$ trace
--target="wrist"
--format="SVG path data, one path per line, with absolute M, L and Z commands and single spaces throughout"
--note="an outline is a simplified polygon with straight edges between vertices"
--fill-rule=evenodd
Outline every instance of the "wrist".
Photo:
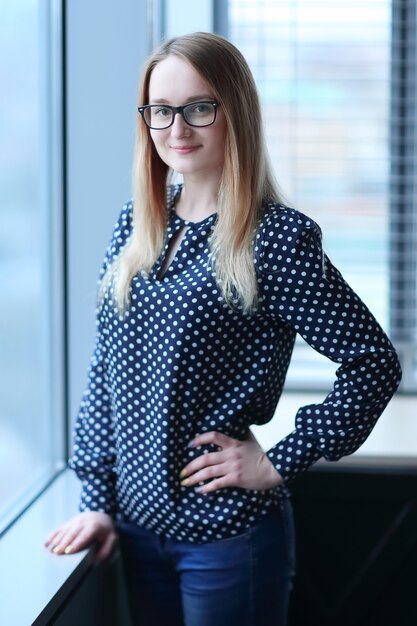
M 270 484 L 270 488 L 277 487 L 284 483 L 284 480 L 269 458 L 265 454 L 264 458 L 268 468 L 268 483 Z

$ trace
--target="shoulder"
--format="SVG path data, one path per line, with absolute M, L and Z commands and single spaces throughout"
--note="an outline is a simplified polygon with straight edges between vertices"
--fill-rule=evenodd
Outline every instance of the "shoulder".
M 285 235 L 291 240 L 298 237 L 304 233 L 321 232 L 319 226 L 313 219 L 301 212 L 293 208 L 273 202 L 269 202 L 265 206 L 259 223 L 258 234 L 262 237 L 273 237 L 278 234 Z
M 134 208 L 133 199 L 129 199 L 123 206 L 120 212 L 112 233 L 112 237 L 108 248 L 107 255 L 110 261 L 114 259 L 119 253 L 121 249 L 127 242 L 133 230 L 134 222 L 133 216 Z M 166 196 L 167 206 L 170 207 L 175 201 L 183 186 L 182 184 L 168 184 L 166 190 Z
M 114 228 L 113 237 L 118 237 L 126 235 L 130 232 L 132 226 L 133 218 L 133 200 L 129 199 L 123 206 L 120 212 Z
M 265 206 L 259 222 L 256 238 L 255 251 L 260 269 L 264 271 L 281 271 L 285 263 L 298 262 L 302 257 L 310 255 L 313 243 L 321 259 L 321 230 L 319 226 L 313 219 L 296 209 L 270 201 Z

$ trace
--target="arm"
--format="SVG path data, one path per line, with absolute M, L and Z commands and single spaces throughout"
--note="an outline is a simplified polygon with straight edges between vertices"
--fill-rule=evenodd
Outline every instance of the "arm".
M 83 395 L 74 430 L 74 441 L 73 452 L 69 465 L 76 473 L 82 484 L 80 511 L 96 511 L 113 515 L 116 509 L 114 464 L 116 455 L 113 427 L 113 416 L 112 394 L 108 379 L 106 337 L 108 330 L 106 320 L 106 308 L 112 306 L 109 301 L 97 311 L 95 349 L 90 363 L 87 386 Z M 108 268 L 127 241 L 131 231 L 131 203 L 127 203 L 123 208 L 116 223 L 100 272 L 100 281 Z
M 89 370 L 87 387 L 83 395 L 74 430 L 74 438 L 73 453 L 69 462 L 70 468 L 74 470 L 81 481 L 80 511 L 97 511 L 113 515 L 116 509 L 114 464 L 115 460 L 115 450 L 111 394 L 108 384 L 103 333 L 98 320 L 97 327 L 96 343 Z
M 398 386 L 402 374 L 397 355 L 390 341 L 365 305 L 353 291 L 323 252 L 320 228 L 306 217 L 291 211 L 274 220 L 263 243 L 263 263 L 261 271 L 262 305 L 268 314 L 278 316 L 296 330 L 315 350 L 340 364 L 333 388 L 322 403 L 301 407 L 296 416 L 294 431 L 267 452 L 268 457 L 287 482 L 322 457 L 329 461 L 334 461 L 357 450 L 367 438 Z M 283 246 L 283 233 L 286 247 L 285 258 L 276 265 L 276 250 L 281 251 Z
M 113 411 L 106 359 L 106 320 L 102 309 L 97 311 L 97 329 L 95 346 L 88 373 L 88 381 L 82 399 L 74 430 L 74 440 L 73 453 L 68 464 L 81 480 L 82 486 L 80 504 L 80 513 L 63 524 L 49 535 L 45 544 L 48 549 L 56 554 L 67 554 L 81 550 L 95 540 L 98 545 L 96 557 L 100 561 L 110 555 L 116 539 L 113 516 L 117 508 L 115 489 L 115 462 L 116 454 L 113 427 Z M 132 206 L 130 202 L 123 207 L 117 222 L 101 268 L 100 280 L 127 240 L 131 231 L 131 218 Z
M 116 508 L 114 462 L 115 452 L 110 395 L 107 380 L 102 332 L 98 321 L 95 351 L 90 364 L 87 387 L 83 395 L 74 431 L 74 441 L 73 454 L 69 461 L 70 468 L 74 470 L 81 481 L 80 513 L 54 530 L 47 539 L 45 545 L 51 552 L 60 555 L 79 551 L 95 541 L 98 545 L 96 558 L 101 561 L 109 556 L 114 546 L 116 536 L 113 519 Z

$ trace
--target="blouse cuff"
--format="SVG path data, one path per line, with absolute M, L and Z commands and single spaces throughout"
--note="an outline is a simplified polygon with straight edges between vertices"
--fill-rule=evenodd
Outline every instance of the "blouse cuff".
M 290 482 L 297 476 L 305 471 L 312 465 L 322 457 L 322 453 L 317 449 L 312 441 L 306 436 L 304 432 L 296 429 L 265 453 L 286 483 Z

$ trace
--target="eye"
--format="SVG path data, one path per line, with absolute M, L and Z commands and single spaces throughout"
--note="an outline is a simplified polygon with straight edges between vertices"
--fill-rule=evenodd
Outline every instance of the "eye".
M 169 108 L 165 107 L 153 107 L 153 110 L 152 108 L 153 115 L 161 117 L 166 117 L 171 115 L 171 111 Z
M 202 103 L 196 103 L 192 105 L 190 105 L 190 113 L 193 114 L 200 115 L 204 115 L 209 114 L 212 110 L 212 105 L 209 103 L 200 102 Z

